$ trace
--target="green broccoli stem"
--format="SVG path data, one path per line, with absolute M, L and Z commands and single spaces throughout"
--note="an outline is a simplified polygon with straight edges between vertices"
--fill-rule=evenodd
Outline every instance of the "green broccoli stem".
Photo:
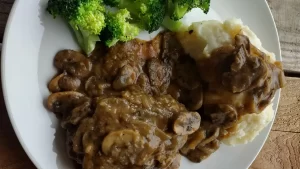
M 105 44 L 109 47 L 111 47 L 115 45 L 119 40 L 118 39 L 115 39 L 111 40 L 106 41 L 106 43 Z
M 75 27 L 73 24 L 69 23 L 71 27 L 72 28 L 75 35 L 78 43 L 82 50 L 89 56 L 91 53 L 95 48 L 97 41 L 100 41 L 100 39 L 98 35 L 91 34 L 84 30 L 79 27 Z
M 128 9 L 126 10 L 130 11 L 131 15 L 136 16 L 138 16 L 139 12 L 138 10 L 140 9 L 139 6 L 140 8 L 140 3 L 137 2 L 133 3 L 130 1 L 125 0 L 121 0 L 117 5 L 116 7 L 118 7 L 120 9 Z
M 172 4 L 173 10 L 169 15 L 170 15 L 171 19 L 175 20 L 179 20 L 180 19 L 188 12 L 189 8 L 190 7 L 186 4 L 187 5 L 179 5 L 178 2 L 174 2 L 176 3 Z
M 180 29 L 182 26 L 182 22 L 180 21 L 176 21 L 172 20 L 169 16 L 166 16 L 163 21 L 162 25 L 169 30 L 173 31 L 171 32 L 176 32 L 180 31 Z
M 131 3 L 130 2 L 130 1 L 125 0 L 121 0 L 118 6 L 119 9 L 126 9 L 130 12 L 131 20 L 132 23 L 136 23 L 141 29 L 147 29 L 144 23 L 140 20 L 139 15 L 141 13 L 140 8 L 141 4 L 139 2 Z

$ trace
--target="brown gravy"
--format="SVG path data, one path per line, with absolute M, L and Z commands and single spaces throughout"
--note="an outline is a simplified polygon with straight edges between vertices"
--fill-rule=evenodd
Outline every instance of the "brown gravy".
M 124 43 L 119 43 L 108 49 L 99 44 L 93 54 L 88 58 L 78 52 L 67 50 L 60 51 L 55 57 L 54 62 L 60 74 L 51 80 L 48 87 L 52 93 L 48 99 L 48 108 L 56 114 L 61 120 L 62 127 L 66 129 L 68 138 L 67 142 L 69 156 L 86 169 L 108 169 L 112 168 L 121 169 L 144 169 L 165 168 L 174 169 L 179 167 L 180 153 L 194 162 L 202 161 L 219 148 L 220 140 L 229 135 L 235 126 L 236 122 L 243 114 L 252 113 L 260 113 L 270 102 L 274 95 L 275 91 L 283 86 L 285 82 L 280 62 L 270 63 L 267 56 L 251 45 L 247 37 L 240 35 L 236 35 L 236 44 L 232 46 L 225 46 L 214 51 L 211 58 L 197 63 L 186 55 L 174 33 L 164 32 L 151 41 L 134 40 Z

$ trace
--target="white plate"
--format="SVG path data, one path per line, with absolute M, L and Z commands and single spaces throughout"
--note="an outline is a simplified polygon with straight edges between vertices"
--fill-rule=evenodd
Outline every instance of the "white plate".
M 54 19 L 44 11 L 48 0 L 17 0 L 10 15 L 7 28 L 5 33 L 4 44 L 2 54 L 2 77 L 3 89 L 6 105 L 12 123 L 20 142 L 30 158 L 39 169 L 67 169 L 72 167 L 71 163 L 66 156 L 63 133 L 55 116 L 50 112 L 46 110 L 43 103 L 49 94 L 47 84 L 56 72 L 53 66 L 53 58 L 57 51 L 67 48 L 78 49 L 78 48 L 67 25 L 59 19 Z M 214 18 L 222 20 L 233 17 L 241 18 L 260 38 L 263 44 L 266 49 L 275 53 L 278 60 L 281 60 L 280 53 L 280 49 L 277 32 L 271 13 L 267 4 L 264 0 L 212 0 L 212 7 L 208 16 L 204 16 L 196 12 L 188 16 L 194 21 Z M 248 167 L 255 158 L 263 145 L 271 128 L 271 123 L 252 143 L 245 145 L 233 147 L 223 146 L 209 158 L 200 164 L 193 164 L 184 159 L 181 165 L 181 169 L 244 169 Z M 279 98 L 279 91 L 274 99 L 274 110 L 277 109 Z

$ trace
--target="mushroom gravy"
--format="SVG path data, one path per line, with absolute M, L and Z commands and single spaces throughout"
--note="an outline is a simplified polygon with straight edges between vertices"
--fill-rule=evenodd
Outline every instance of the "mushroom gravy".
M 244 114 L 251 113 L 260 113 L 270 102 L 274 95 L 275 91 L 283 86 L 285 82 L 280 62 L 271 63 L 264 54 L 251 45 L 247 37 L 240 35 L 236 36 L 236 44 L 232 46 L 225 46 L 215 50 L 210 58 L 197 63 L 184 52 L 174 33 L 164 32 L 151 41 L 144 41 L 136 39 L 125 43 L 119 43 L 108 49 L 99 44 L 95 50 L 89 58 L 78 52 L 70 50 L 65 50 L 58 52 L 54 59 L 54 63 L 60 74 L 51 80 L 48 87 L 52 93 L 48 99 L 48 108 L 61 119 L 61 124 L 67 133 L 67 144 L 69 156 L 85 169 L 166 169 L 174 169 L 179 168 L 181 154 L 194 162 L 200 162 L 218 149 L 222 138 L 230 136 L 230 131 L 234 129 L 236 121 Z

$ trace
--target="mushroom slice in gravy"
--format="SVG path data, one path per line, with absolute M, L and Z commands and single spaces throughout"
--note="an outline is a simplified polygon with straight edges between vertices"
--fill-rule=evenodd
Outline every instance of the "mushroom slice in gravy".
M 236 126 L 238 119 L 246 114 L 259 113 L 270 103 L 276 90 L 284 86 L 285 82 L 280 61 L 272 63 L 265 54 L 253 46 L 245 35 L 236 35 L 235 44 L 224 46 L 214 50 L 211 57 L 195 62 L 183 49 L 176 37 L 175 33 L 163 32 L 151 41 L 144 41 L 136 39 L 125 43 L 119 43 L 108 49 L 99 44 L 90 57 L 85 57 L 82 53 L 71 50 L 62 50 L 55 55 L 54 63 L 60 74 L 51 80 L 48 86 L 52 93 L 48 98 L 47 107 L 60 118 L 62 126 L 67 131 L 67 143 L 69 156 L 85 169 L 178 169 L 180 165 L 180 157 L 179 153 L 194 162 L 200 162 L 208 157 L 218 149 L 223 138 L 229 137 L 231 132 Z

